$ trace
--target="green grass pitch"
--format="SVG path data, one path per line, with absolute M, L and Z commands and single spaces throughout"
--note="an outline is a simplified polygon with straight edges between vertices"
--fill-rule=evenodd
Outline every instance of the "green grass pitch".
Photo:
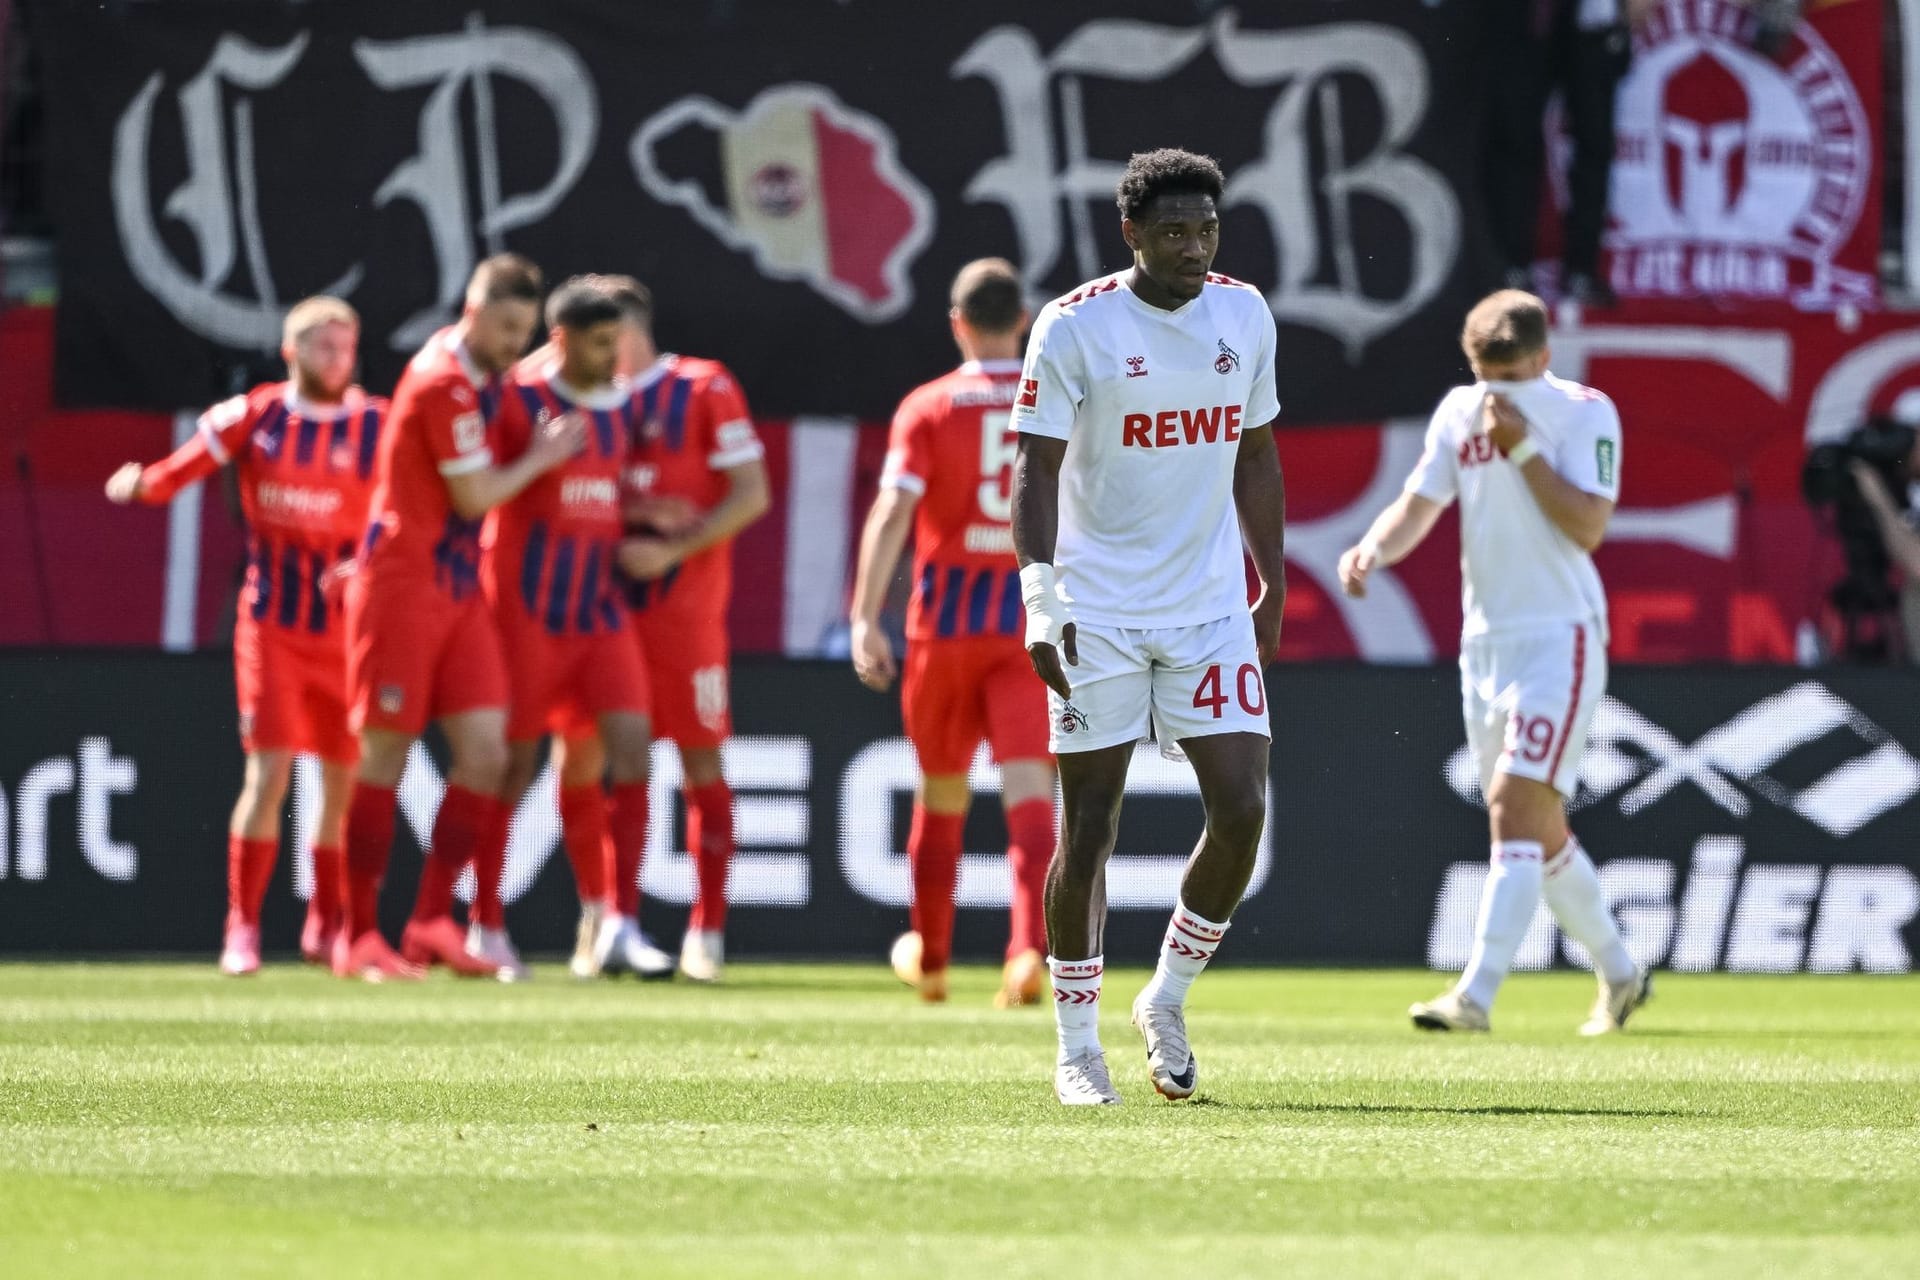
M 991 1010 L 992 970 L 960 970 L 949 1007 L 921 1008 L 881 967 L 735 965 L 724 988 L 571 983 L 553 966 L 519 989 L 450 981 L 370 989 L 281 965 L 248 982 L 217 979 L 210 965 L 0 965 L 0 1275 L 113 1277 L 848 1276 L 1065 1277 L 1268 1276 L 1912 1276 L 1920 1273 L 1920 980 L 1669 976 L 1627 1036 L 1584 1042 L 1572 1034 L 1592 995 L 1584 975 L 1517 976 L 1501 999 L 1494 1038 L 1425 1037 L 1407 1028 L 1403 1007 L 1444 985 L 1431 974 L 1218 970 L 1197 985 L 1190 1020 L 1203 1077 L 1198 1103 L 1168 1104 L 1152 1094 L 1125 1010 L 1145 973 L 1109 972 L 1104 1037 L 1125 1107 L 1068 1114 L 1051 1099 L 1048 1012 Z

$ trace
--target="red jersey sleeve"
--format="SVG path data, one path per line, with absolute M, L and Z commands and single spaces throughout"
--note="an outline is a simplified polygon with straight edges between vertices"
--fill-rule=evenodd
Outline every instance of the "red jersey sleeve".
M 760 460 L 764 455 L 764 449 L 752 422 L 744 395 L 730 371 L 720 368 L 707 377 L 700 389 L 700 425 L 708 466 L 713 470 L 722 471 Z
M 456 476 L 482 470 L 494 464 L 488 425 L 481 408 L 477 391 L 464 377 L 448 377 L 435 385 L 423 388 L 418 409 L 430 456 L 442 476 Z
M 140 501 L 154 505 L 165 505 L 183 489 L 206 478 L 247 450 L 255 416 L 251 395 L 239 395 L 216 404 L 200 415 L 194 435 L 165 459 L 143 468 Z
M 933 436 L 930 425 L 931 415 L 926 410 L 926 396 L 917 394 L 908 397 L 898 408 L 891 424 L 888 449 L 880 479 L 880 488 L 898 489 L 919 496 L 925 495 L 933 468 Z

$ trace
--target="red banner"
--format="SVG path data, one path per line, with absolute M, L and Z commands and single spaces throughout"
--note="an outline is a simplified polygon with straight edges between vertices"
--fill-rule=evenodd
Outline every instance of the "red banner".
M 1666 0 L 1635 35 L 1634 62 L 1615 99 L 1617 139 L 1604 270 L 1621 298 L 1700 299 L 1719 304 L 1773 304 L 1813 311 L 1876 304 L 1880 221 L 1883 9 L 1878 0 L 1829 0 L 1808 4 L 1803 19 L 1765 48 L 1756 12 L 1735 0 Z M 1564 205 L 1566 147 L 1559 146 L 1555 196 Z

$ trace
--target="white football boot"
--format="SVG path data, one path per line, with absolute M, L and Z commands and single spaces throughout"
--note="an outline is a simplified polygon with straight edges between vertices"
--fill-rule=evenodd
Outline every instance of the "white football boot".
M 596 944 L 607 910 L 604 902 L 582 902 L 580 917 L 576 932 L 576 941 L 569 967 L 574 977 L 584 981 L 600 977 L 601 963 Z
M 1087 1050 L 1055 1066 L 1054 1087 L 1058 1101 L 1065 1106 L 1092 1106 L 1119 1105 L 1122 1100 L 1112 1084 L 1103 1053 L 1097 1048 Z
M 1410 1005 L 1409 1014 L 1415 1027 L 1425 1030 L 1485 1033 L 1490 1031 L 1490 1020 L 1488 1012 L 1457 989 L 1451 989 L 1435 999 Z
M 1135 1001 L 1132 1010 L 1132 1022 L 1145 1041 L 1151 1081 L 1156 1091 L 1171 1101 L 1191 1097 L 1197 1086 L 1197 1063 L 1191 1051 L 1185 1025 L 1183 1007 L 1150 1003 L 1143 992 Z
M 1632 977 L 1618 984 L 1612 984 L 1601 978 L 1595 1003 L 1586 1022 L 1579 1029 L 1579 1035 L 1590 1037 L 1615 1033 L 1623 1030 L 1631 1014 L 1647 1002 L 1652 997 L 1652 975 L 1650 970 L 1638 968 Z
M 720 981 L 724 966 L 724 935 L 718 930 L 689 930 L 685 934 L 679 962 L 679 971 L 689 979 L 698 982 L 712 983 Z
M 466 954 L 496 966 L 498 981 L 510 983 L 527 981 L 531 976 L 531 971 L 521 958 L 505 929 L 491 929 L 474 923 L 469 928 L 465 944 Z

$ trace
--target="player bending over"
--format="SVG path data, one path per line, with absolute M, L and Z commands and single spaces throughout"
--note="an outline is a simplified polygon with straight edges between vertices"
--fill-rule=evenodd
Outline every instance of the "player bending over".
M 507 679 L 495 625 L 479 584 L 480 536 L 484 515 L 572 456 L 584 441 L 588 425 L 580 415 L 566 414 L 544 425 L 524 455 L 496 466 L 488 426 L 500 403 L 500 377 L 524 351 L 538 318 L 542 280 L 537 266 L 514 254 L 500 254 L 479 264 L 468 285 L 461 319 L 429 339 L 401 376 L 376 463 L 376 488 L 359 569 L 348 581 L 349 680 L 362 752 L 347 827 L 348 937 L 338 971 L 372 979 L 419 976 L 421 964 L 440 963 L 463 975 L 495 976 L 499 966 L 467 954 L 464 935 L 450 915 L 455 880 L 510 816 L 499 799 L 507 768 Z M 439 722 L 453 757 L 411 917 L 396 956 L 378 930 L 377 902 L 393 839 L 398 786 L 411 748 L 431 719 Z
M 1606 691 L 1607 604 L 1590 554 L 1602 541 L 1619 493 L 1621 427 L 1616 409 L 1604 394 L 1549 373 L 1548 318 L 1544 303 L 1526 292 L 1508 289 L 1485 298 L 1467 316 L 1461 341 L 1477 383 L 1450 391 L 1433 414 L 1420 460 L 1399 497 L 1339 563 L 1345 592 L 1362 597 L 1371 572 L 1402 560 L 1425 538 L 1448 503 L 1460 504 L 1464 623 L 1460 659 L 1465 726 L 1490 814 L 1491 860 L 1468 967 L 1452 990 L 1409 1011 L 1416 1026 L 1432 1030 L 1488 1031 L 1491 1006 L 1543 895 L 1562 930 L 1589 951 L 1599 974 L 1600 992 L 1581 1033 L 1592 1036 L 1618 1031 L 1651 993 L 1651 978 L 1630 956 L 1603 896 L 1594 865 L 1568 827 L 1564 800 L 1575 793 L 1593 716 Z
M 230 463 L 236 472 L 247 529 L 247 572 L 236 615 L 234 654 L 240 737 L 247 757 L 243 785 L 228 828 L 228 910 L 220 968 L 232 976 L 259 969 L 259 915 L 278 852 L 283 803 L 295 754 L 310 753 L 321 763 L 321 809 L 312 853 L 314 886 L 301 936 L 302 957 L 314 964 L 330 965 L 343 913 L 343 846 L 350 778 L 358 751 L 348 716 L 345 631 L 331 587 L 336 569 L 352 558 L 367 515 L 380 428 L 387 404 L 353 384 L 360 320 L 351 306 L 335 297 L 313 297 L 294 305 L 284 320 L 282 352 L 288 377 L 223 402 L 201 414 L 195 435 L 165 460 L 148 467 L 128 462 L 107 482 L 112 501 L 161 504 Z
M 1252 873 L 1265 816 L 1269 744 L 1263 664 L 1277 646 L 1283 606 L 1283 486 L 1270 425 L 1279 410 L 1274 387 L 1275 325 L 1260 291 L 1209 271 L 1219 245 L 1222 174 L 1212 158 L 1160 149 L 1131 158 L 1116 193 L 1134 266 L 1046 305 L 1033 329 L 1013 416 L 1021 434 L 1011 513 L 1032 664 L 1050 690 L 1050 745 L 1058 756 L 1064 803 L 1064 839 L 1048 873 L 1046 907 L 1058 1036 L 1055 1094 L 1066 1105 L 1118 1104 L 1097 1034 L 1106 910 L 1105 878 L 1134 744 L 1152 729 L 1169 755 L 1178 747 L 1193 764 L 1205 812 L 1205 831 L 1190 861 L 1152 980 L 1133 1003 L 1133 1023 L 1145 1039 L 1151 1082 L 1167 1098 L 1190 1097 L 1198 1078 L 1183 1019 L 1186 992 L 1216 951 Z M 1250 613 L 1245 594 L 1243 539 L 1264 588 Z
M 971 800 L 968 772 L 978 745 L 986 739 L 1000 768 L 1009 839 L 1010 931 L 997 1006 L 1033 1004 L 1040 994 L 1046 938 L 1042 900 L 1047 866 L 1055 844 L 1053 763 L 1047 751 L 1045 690 L 1033 682 L 1022 639 L 1024 617 L 1011 532 L 1011 466 L 1017 449 L 1010 416 L 1020 379 L 1019 343 L 1028 322 L 1019 275 L 1004 259 L 983 259 L 964 266 L 953 283 L 949 318 L 964 364 L 909 394 L 896 413 L 879 493 L 863 530 L 851 619 L 854 668 L 865 685 L 884 692 L 898 674 L 894 653 L 878 618 L 910 529 L 914 540 L 913 581 L 907 624 L 908 649 L 902 698 L 905 723 L 924 775 L 913 809 L 907 852 L 913 880 L 912 929 L 894 945 L 894 971 L 930 1002 L 944 1001 L 965 819 Z

